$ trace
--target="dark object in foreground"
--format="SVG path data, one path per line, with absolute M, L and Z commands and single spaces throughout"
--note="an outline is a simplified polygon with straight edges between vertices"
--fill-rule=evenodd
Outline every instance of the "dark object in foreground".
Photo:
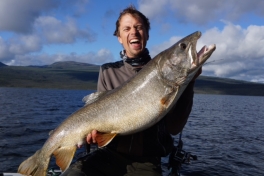
M 183 164 L 189 164 L 191 160 L 197 160 L 197 156 L 195 155 L 193 155 L 189 152 L 185 152 L 187 151 L 182 150 L 183 144 L 182 140 L 180 138 L 178 145 L 176 146 L 174 146 L 173 150 L 170 155 L 169 158 L 169 164 L 168 168 L 170 171 L 170 176 L 180 176 L 180 171 L 182 163 Z

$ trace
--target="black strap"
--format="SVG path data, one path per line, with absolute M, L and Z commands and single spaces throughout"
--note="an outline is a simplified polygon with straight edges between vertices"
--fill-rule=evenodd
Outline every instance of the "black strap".
M 135 58 L 130 58 L 126 56 L 125 50 L 123 50 L 120 52 L 120 56 L 123 60 L 129 64 L 134 67 L 138 66 L 142 66 L 149 62 L 151 59 L 150 54 L 149 56 L 149 52 L 147 48 L 145 48 L 145 49 L 140 56 L 141 57 Z

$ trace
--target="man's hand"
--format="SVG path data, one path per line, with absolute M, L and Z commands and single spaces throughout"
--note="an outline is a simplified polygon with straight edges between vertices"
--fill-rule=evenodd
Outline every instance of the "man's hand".
M 96 138 L 97 134 L 97 130 L 93 130 L 92 132 L 87 135 L 86 140 L 88 144 L 90 144 L 97 143 Z

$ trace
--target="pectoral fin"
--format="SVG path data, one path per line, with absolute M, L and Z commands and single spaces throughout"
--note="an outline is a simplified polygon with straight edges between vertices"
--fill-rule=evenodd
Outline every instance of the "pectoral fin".
M 98 144 L 98 147 L 103 147 L 110 143 L 117 134 L 118 133 L 97 133 L 96 140 Z
M 172 102 L 176 96 L 178 92 L 179 89 L 177 88 L 176 90 L 174 89 L 171 90 L 162 97 L 164 98 L 161 98 L 160 102 L 162 106 L 166 107 L 164 108 L 168 108 L 168 107 Z
M 56 160 L 56 164 L 60 167 L 62 171 L 66 170 L 69 166 L 70 165 L 73 158 L 76 150 L 76 146 L 73 146 L 69 147 L 63 147 L 59 148 L 53 152 L 54 157 L 55 155 Z

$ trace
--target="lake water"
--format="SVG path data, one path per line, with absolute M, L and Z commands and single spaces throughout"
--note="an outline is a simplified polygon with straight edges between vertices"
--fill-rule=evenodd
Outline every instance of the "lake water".
M 264 175 L 264 97 L 242 96 L 216 95 L 205 95 L 195 94 L 193 110 L 185 127 L 183 132 L 182 139 L 184 144 L 183 149 L 198 156 L 198 161 L 193 161 L 188 165 L 183 165 L 181 175 L 198 176 L 216 175 L 231 176 L 249 176 Z M 0 173 L 5 172 L 16 172 L 19 164 L 42 146 L 48 137 L 48 133 L 58 125 L 64 119 L 69 115 L 78 109 L 83 106 L 82 98 L 93 91 L 75 90 L 37 89 L 17 88 L 0 88 Z M 163 164 L 166 165 L 167 158 L 163 158 Z M 175 142 L 177 142 L 179 135 L 175 136 Z M 53 160 L 50 165 L 56 167 Z

